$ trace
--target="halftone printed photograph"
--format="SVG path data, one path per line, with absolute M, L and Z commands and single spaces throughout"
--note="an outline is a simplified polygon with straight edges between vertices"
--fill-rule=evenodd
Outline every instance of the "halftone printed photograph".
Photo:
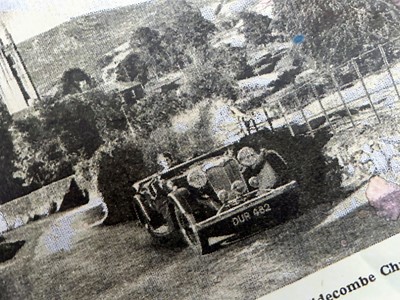
M 396 0 L 89 0 L 0 0 L 0 300 L 72 299 L 256 299 L 274 292 L 386 240 L 400 233 L 400 2 Z M 312 290 L 304 300 L 326 300 L 337 295 L 346 300 L 339 287 L 336 294 L 317 294 Z M 357 284 L 375 281 L 363 275 Z M 298 294 L 292 294 L 291 299 L 304 299 Z M 352 296 L 362 295 L 354 289 Z

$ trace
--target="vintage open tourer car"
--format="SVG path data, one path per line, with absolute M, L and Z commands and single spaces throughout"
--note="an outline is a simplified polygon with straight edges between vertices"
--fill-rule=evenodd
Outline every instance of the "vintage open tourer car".
M 134 184 L 136 192 L 134 206 L 139 220 L 153 237 L 162 241 L 166 241 L 179 238 L 183 239 L 194 249 L 201 253 L 207 253 L 210 249 L 209 238 L 237 233 L 244 231 L 253 226 L 269 226 L 281 223 L 297 213 L 298 203 L 298 195 L 297 182 L 291 178 L 289 170 L 285 161 L 276 151 L 263 149 L 256 149 L 246 146 L 235 145 L 221 148 L 172 167 L 163 172 L 155 174 Z

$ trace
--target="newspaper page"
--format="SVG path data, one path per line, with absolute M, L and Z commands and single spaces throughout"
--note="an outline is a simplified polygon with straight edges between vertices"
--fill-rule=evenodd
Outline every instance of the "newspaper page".
M 400 100 L 400 2 L 396 0 L 341 0 L 319 1 L 287 0 L 36 0 L 0 0 L 0 299 L 301 299 L 310 300 L 398 298 L 400 226 L 400 137 L 398 127 Z

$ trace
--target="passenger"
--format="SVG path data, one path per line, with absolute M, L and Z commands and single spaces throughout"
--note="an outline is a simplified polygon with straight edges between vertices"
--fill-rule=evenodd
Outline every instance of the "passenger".
M 287 168 L 282 158 L 274 151 L 268 151 L 262 148 L 258 154 L 253 148 L 248 147 L 244 147 L 239 151 L 237 156 L 239 163 L 245 167 L 242 172 L 244 177 L 249 179 L 249 184 L 252 189 L 259 189 L 261 193 L 273 188 L 282 180 L 278 179 L 283 179 L 282 172 L 280 177 L 276 171 L 280 171 Z

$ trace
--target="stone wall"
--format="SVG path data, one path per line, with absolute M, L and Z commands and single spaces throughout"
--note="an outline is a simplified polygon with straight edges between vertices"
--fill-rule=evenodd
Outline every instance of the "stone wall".
M 397 121 L 387 121 L 373 126 L 365 125 L 358 128 L 338 133 L 329 141 L 324 150 L 325 155 L 331 158 L 336 158 L 341 167 L 342 179 L 342 187 L 346 190 L 350 191 L 355 190 L 367 182 L 372 176 L 378 176 L 393 182 L 399 182 L 400 176 L 400 143 L 399 126 Z
M 68 191 L 72 180 L 75 176 L 70 176 L 41 188 L 29 194 L 11 201 L 0 206 L 0 233 L 14 229 L 24 225 L 30 221 L 50 214 L 51 210 L 56 208 L 58 211 L 64 196 Z

